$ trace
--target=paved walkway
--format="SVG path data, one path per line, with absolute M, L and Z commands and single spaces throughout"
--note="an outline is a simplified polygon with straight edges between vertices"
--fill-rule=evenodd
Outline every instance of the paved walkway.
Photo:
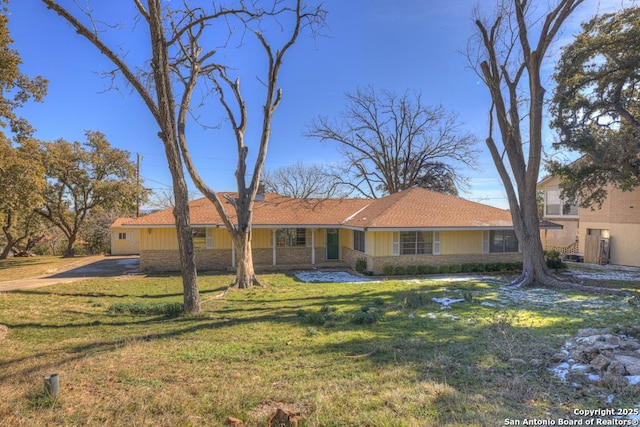
M 37 288 L 60 283 L 69 283 L 90 278 L 109 277 L 114 277 L 134 273 L 139 271 L 139 258 L 136 256 L 103 256 L 102 255 L 82 259 L 75 263 L 69 264 L 53 273 L 37 277 L 0 282 L 0 292 Z

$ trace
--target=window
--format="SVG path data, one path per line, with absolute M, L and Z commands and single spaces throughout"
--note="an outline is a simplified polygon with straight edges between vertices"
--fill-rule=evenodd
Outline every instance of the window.
M 561 196 L 561 189 L 555 189 L 551 190 L 545 190 L 545 215 L 552 216 L 578 216 L 578 206 L 575 204 L 570 205 L 566 204 L 565 200 Z
M 203 249 L 207 248 L 207 233 L 206 228 L 202 227 L 198 227 L 196 228 L 192 228 L 193 243 L 194 249 Z
M 433 254 L 433 232 L 410 231 L 412 232 L 399 232 L 400 244 L 400 255 Z
M 125 232 L 122 232 L 118 233 L 118 240 L 127 240 L 127 233 Z
M 489 236 L 490 239 L 489 244 L 489 252 L 493 253 L 512 252 L 518 252 L 518 242 L 514 231 L 508 230 L 497 230 L 493 231 L 490 231 Z
M 354 230 L 353 235 L 353 249 L 357 251 L 364 252 L 365 252 L 365 233 L 364 231 Z
M 293 247 L 306 246 L 306 229 L 302 228 L 292 228 L 290 229 L 278 229 L 276 232 L 276 246 L 281 247 Z

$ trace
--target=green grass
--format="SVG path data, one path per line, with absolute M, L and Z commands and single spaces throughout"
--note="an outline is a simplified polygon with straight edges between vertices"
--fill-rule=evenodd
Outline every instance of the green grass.
M 203 310 L 200 316 L 167 317 L 167 309 L 183 302 L 179 277 L 132 277 L 85 281 L 25 291 L 0 293 L 0 324 L 8 325 L 9 335 L 0 344 L 0 426 L 110 425 L 161 426 L 223 426 L 230 415 L 245 421 L 248 426 L 262 425 L 279 404 L 303 412 L 305 426 L 499 426 L 508 418 L 567 418 L 575 408 L 593 409 L 613 406 L 605 401 L 613 386 L 602 383 L 581 390 L 560 382 L 549 373 L 547 361 L 579 327 L 636 326 L 638 309 L 620 298 L 541 290 L 505 293 L 499 280 L 452 282 L 427 280 L 388 281 L 352 284 L 304 284 L 282 274 L 261 275 L 268 288 L 229 292 L 223 300 L 214 298 L 232 280 L 232 276 L 204 276 L 199 279 Z M 43 375 L 59 372 L 61 393 L 56 400 L 43 394 Z M 615 407 L 631 407 L 639 401 L 631 388 L 620 390 L 617 384 Z M 446 311 L 430 300 L 434 297 L 466 298 Z M 511 366 L 509 358 L 543 360 L 542 366 Z M 627 289 L 640 289 L 639 282 L 623 282 Z M 135 311 L 115 310 L 117 306 Z

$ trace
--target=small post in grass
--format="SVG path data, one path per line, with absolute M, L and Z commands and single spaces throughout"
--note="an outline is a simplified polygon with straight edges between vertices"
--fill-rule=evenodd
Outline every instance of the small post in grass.
M 56 398 L 59 393 L 59 376 L 56 372 L 52 374 L 46 375 L 44 377 L 44 385 L 46 394 L 50 397 Z

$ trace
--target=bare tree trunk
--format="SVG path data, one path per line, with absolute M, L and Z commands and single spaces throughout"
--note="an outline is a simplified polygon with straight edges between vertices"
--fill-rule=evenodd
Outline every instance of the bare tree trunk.
M 246 289 L 256 285 L 261 285 L 255 273 L 252 256 L 252 248 L 250 234 L 246 233 L 239 237 L 237 242 L 234 241 L 237 259 L 238 260 L 236 268 L 236 279 L 232 286 L 233 288 Z
M 9 241 L 7 244 L 3 249 L 1 254 L 0 252 L 0 260 L 7 259 L 12 247 Z

